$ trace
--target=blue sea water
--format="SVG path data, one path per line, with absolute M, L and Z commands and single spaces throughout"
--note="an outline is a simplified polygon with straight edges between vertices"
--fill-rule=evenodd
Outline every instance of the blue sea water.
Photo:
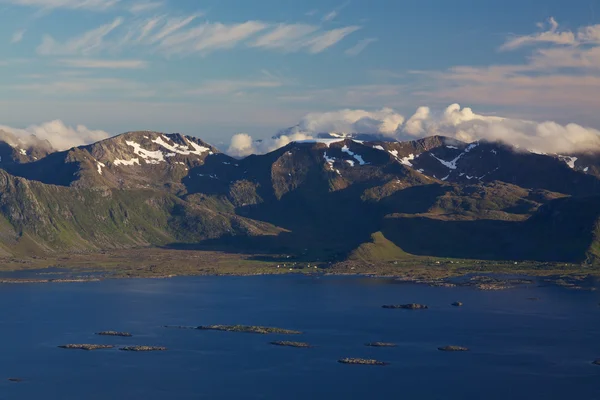
M 600 399 L 600 367 L 590 363 L 600 356 L 600 293 L 534 285 L 498 292 L 479 291 L 470 287 L 438 288 L 371 278 L 288 276 L 261 276 L 257 277 L 186 277 L 162 280 L 143 279 L 115 280 L 86 283 L 0 285 L 0 399 L 377 399 Z M 203 324 L 241 324 L 273 326 L 304 331 L 301 337 L 291 337 L 210 331 L 167 329 L 163 325 L 199 325 Z M 95 343 L 166 346 L 169 351 L 157 353 L 134 353 L 115 350 L 81 351 L 56 348 L 66 343 Z M 345 357 L 374 358 L 391 363 L 384 367 L 338 364 L 337 359 Z M 428 304 L 430 309 L 417 311 L 381 309 L 381 305 L 411 302 Z M 308 349 L 271 346 L 269 341 L 285 339 L 307 341 L 316 347 Z M 93 333 L 103 330 L 129 331 L 134 338 L 98 337 Z M 443 353 L 436 348 L 447 345 L 467 346 L 472 350 L 464 353 Z M 396 348 L 369 348 L 364 343 L 375 341 L 396 342 Z M 23 378 L 21 383 L 8 382 L 11 377 Z M 459 308 L 449 305 L 458 300 L 465 304 Z

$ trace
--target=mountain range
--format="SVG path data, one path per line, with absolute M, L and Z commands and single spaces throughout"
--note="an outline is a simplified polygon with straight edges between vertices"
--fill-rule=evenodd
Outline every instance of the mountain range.
M 465 143 L 437 135 L 407 142 L 385 141 L 381 137 L 365 135 L 352 137 L 324 135 L 316 139 L 294 142 L 267 154 L 234 159 L 196 137 L 140 130 L 123 134 L 93 144 L 56 152 L 49 143 L 32 137 L 25 140 L 0 131 L 0 256 L 13 256 L 68 252 L 90 252 L 141 247 L 208 249 L 237 252 L 285 254 L 317 261 L 341 261 L 364 253 L 364 247 L 378 238 L 394 247 L 394 254 L 488 260 L 525 260 L 600 264 L 600 154 L 539 154 L 498 142 Z

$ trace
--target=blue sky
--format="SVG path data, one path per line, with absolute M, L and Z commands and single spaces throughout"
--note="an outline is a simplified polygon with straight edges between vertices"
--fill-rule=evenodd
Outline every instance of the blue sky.
M 229 0 L 211 1 L 183 0 L 0 0 L 0 125 L 23 127 L 56 119 L 72 125 L 80 124 L 114 133 L 137 129 L 187 132 L 217 143 L 227 141 L 232 134 L 245 131 L 257 137 L 268 137 L 281 128 L 296 124 L 305 114 L 347 108 L 373 110 L 388 107 L 409 116 L 421 105 L 441 110 L 455 102 L 483 113 L 543 121 L 549 119 L 562 123 L 573 122 L 600 128 L 600 4 L 600 0 L 505 1 L 327 0 Z

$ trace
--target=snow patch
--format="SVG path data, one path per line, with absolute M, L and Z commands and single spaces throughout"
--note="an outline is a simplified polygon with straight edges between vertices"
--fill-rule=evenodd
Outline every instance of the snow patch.
M 355 163 L 353 160 L 344 160 L 352 167 L 354 167 Z
M 24 149 L 19 149 L 20 153 L 20 154 L 25 155 L 27 155 L 27 151 Z
M 458 147 L 454 146 L 447 145 L 449 146 L 446 146 L 446 148 L 459 150 L 458 149 Z
M 563 156 L 559 155 L 558 158 L 562 161 L 563 161 L 572 169 L 576 168 L 575 167 L 575 162 L 576 162 L 578 158 L 576 157 L 567 156 Z
M 200 156 L 205 152 L 210 151 L 210 149 L 206 147 L 198 145 L 198 144 L 192 141 L 188 141 L 184 136 L 183 140 L 185 141 L 186 145 L 176 144 L 172 145 L 162 139 L 170 140 L 162 135 L 151 141 L 165 148 L 171 152 L 183 155 L 196 155 Z M 193 148 L 193 150 L 190 150 L 190 144 Z
M 373 148 L 378 150 L 385 151 L 385 149 L 380 145 L 376 145 L 374 146 L 373 147 Z
M 351 156 L 352 156 L 358 161 L 360 165 L 363 165 L 368 164 L 363 160 L 362 156 L 358 155 L 351 151 L 349 149 L 347 145 L 344 145 L 342 149 L 342 152 L 346 153 Z M 350 164 L 353 166 L 354 165 L 354 161 Z
M 102 168 L 107 166 L 101 162 L 97 161 L 97 170 L 100 175 L 102 175 Z
M 130 141 L 126 141 L 126 144 L 134 149 L 134 153 L 143 159 L 150 164 L 158 164 L 161 162 L 165 162 L 164 156 L 162 152 L 158 150 L 156 151 L 150 151 L 142 148 L 141 145 L 136 142 Z M 124 164 L 127 165 L 132 165 L 130 164 Z
M 450 177 L 450 176 L 450 174 L 445 177 L 440 180 L 445 181 Z
M 399 160 L 401 164 L 405 165 L 406 166 L 412 167 L 413 165 L 410 161 L 414 160 L 416 157 L 413 155 L 415 154 L 410 154 L 410 155 Z
M 436 159 L 443 165 L 450 169 L 454 170 L 457 169 L 457 163 L 460 159 L 462 157 L 478 146 L 480 144 L 477 142 L 475 142 L 466 147 L 465 150 L 454 159 L 450 161 L 446 161 L 441 159 L 437 157 L 432 153 L 429 154 Z
M 584 172 L 588 172 L 589 168 L 590 167 L 585 167 L 583 170 Z
M 138 158 L 133 158 L 135 159 L 127 160 L 119 160 L 121 159 L 114 160 L 113 164 L 116 166 L 123 165 L 127 166 L 140 165 L 140 162 Z

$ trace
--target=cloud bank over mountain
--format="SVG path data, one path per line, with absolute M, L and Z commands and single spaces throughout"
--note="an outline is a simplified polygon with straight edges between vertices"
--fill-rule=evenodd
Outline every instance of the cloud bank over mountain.
M 391 140 L 409 140 L 434 135 L 443 135 L 467 142 L 480 140 L 499 141 L 521 148 L 539 152 L 565 154 L 584 151 L 600 151 L 600 130 L 572 123 L 564 125 L 551 121 L 540 122 L 477 114 L 470 108 L 452 104 L 441 112 L 435 112 L 425 106 L 420 107 L 408 118 L 389 108 L 373 111 L 347 109 L 338 111 L 308 114 L 295 126 L 282 131 L 270 140 L 254 141 L 248 134 L 238 134 L 233 137 L 228 152 L 232 155 L 241 157 L 251 154 L 261 154 L 284 146 L 292 141 L 310 139 L 325 133 L 342 135 L 357 134 L 369 134 L 383 136 Z
M 0 125 L 0 131 L 4 131 L 14 135 L 25 144 L 31 144 L 32 135 L 41 140 L 46 140 L 51 144 L 54 149 L 61 151 L 77 146 L 93 143 L 100 140 L 105 139 L 113 135 L 101 130 L 93 130 L 81 125 L 74 127 L 68 126 L 63 122 L 59 120 L 55 120 L 38 125 L 32 125 L 24 129 L 8 127 Z

